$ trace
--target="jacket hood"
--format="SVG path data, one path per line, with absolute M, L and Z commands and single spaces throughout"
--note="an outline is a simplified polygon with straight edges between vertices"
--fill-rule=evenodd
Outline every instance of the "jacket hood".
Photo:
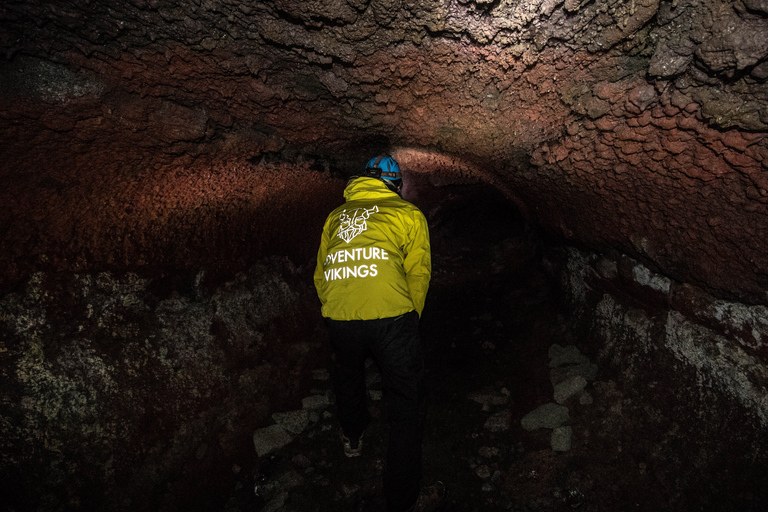
M 344 191 L 344 197 L 346 201 L 361 200 L 395 198 L 400 198 L 397 194 L 389 189 L 382 181 L 376 178 L 366 177 L 359 177 L 354 179 L 347 186 Z

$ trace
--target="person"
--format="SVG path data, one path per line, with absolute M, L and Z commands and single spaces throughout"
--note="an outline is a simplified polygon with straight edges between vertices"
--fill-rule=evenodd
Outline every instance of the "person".
M 388 154 L 369 159 L 363 174 L 350 178 L 344 191 L 345 203 L 331 212 L 324 225 L 313 278 L 322 307 L 335 357 L 333 383 L 344 452 L 347 457 L 360 456 L 363 446 L 363 434 L 371 419 L 366 402 L 365 361 L 371 355 L 381 370 L 384 403 L 390 430 L 383 481 L 383 490 L 387 511 L 392 512 L 437 510 L 445 500 L 445 487 L 441 482 L 422 488 L 422 445 L 426 408 L 424 355 L 418 329 L 431 277 L 431 256 L 428 227 L 425 217 L 417 207 L 401 198 L 403 179 L 398 163 Z

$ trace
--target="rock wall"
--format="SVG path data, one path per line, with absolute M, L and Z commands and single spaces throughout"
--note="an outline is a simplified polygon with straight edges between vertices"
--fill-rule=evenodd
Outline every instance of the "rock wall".
M 8 290 L 35 271 L 150 271 L 180 269 L 189 272 L 206 269 L 209 277 L 218 275 L 225 280 L 246 269 L 261 257 L 277 254 L 288 256 L 300 266 L 312 258 L 325 215 L 341 201 L 342 181 L 311 169 L 309 163 L 231 162 L 202 158 L 183 157 L 172 163 L 132 164 L 119 161 L 111 150 L 77 157 L 88 160 L 88 167 L 67 169 L 44 167 L 34 174 L 8 176 L 2 193 L 4 201 L 3 237 L 0 241 L 0 290 Z
M 693 423 L 700 432 L 694 435 L 714 454 L 729 449 L 717 444 L 729 438 L 743 441 L 739 457 L 767 460 L 761 440 L 768 425 L 767 361 L 768 355 L 768 310 L 763 306 L 753 306 L 715 298 L 693 285 L 677 282 L 653 271 L 634 259 L 618 253 L 598 254 L 569 248 L 555 251 L 548 259 L 551 269 L 558 275 L 566 295 L 568 307 L 573 314 L 571 326 L 578 325 L 582 335 L 578 342 L 597 358 L 598 364 L 610 369 L 609 373 L 625 391 L 650 407 L 662 407 L 666 415 L 673 414 L 681 425 Z
M 233 463 L 245 464 L 255 457 L 250 433 L 275 411 L 291 408 L 309 388 L 311 371 L 327 357 L 323 331 L 312 290 L 289 260 L 274 258 L 259 263 L 222 286 L 211 287 L 203 273 L 171 276 L 104 273 L 68 274 L 36 273 L 21 289 L 0 299 L 0 442 L 0 492 L 3 510 L 202 510 L 232 478 Z M 202 495 L 195 487 L 202 481 L 210 492 Z
M 302 360 L 302 329 L 313 330 L 314 323 L 284 321 L 303 312 L 308 282 L 293 282 L 293 272 L 271 263 L 245 274 L 255 263 L 279 254 L 306 272 L 325 213 L 339 203 L 343 182 L 375 152 L 391 149 L 417 185 L 407 192 L 437 212 L 444 184 L 488 182 L 514 201 L 529 220 L 561 240 L 622 258 L 570 255 L 570 291 L 577 300 L 599 352 L 641 389 L 651 374 L 671 383 L 669 367 L 688 377 L 677 398 L 692 397 L 712 430 L 744 419 L 759 432 L 766 425 L 765 350 L 768 273 L 768 7 L 764 0 L 532 0 L 335 0 L 328 2 L 210 0 L 44 1 L 8 0 L 0 8 L 0 286 L 3 429 L 1 454 L 6 487 L 49 508 L 100 505 L 100 493 L 89 503 L 76 503 L 79 488 L 146 489 L 146 503 L 109 503 L 116 508 L 159 508 L 166 485 L 192 451 L 204 462 L 217 445 L 235 447 L 224 425 L 251 423 L 273 405 L 251 395 L 280 390 L 263 384 L 291 374 L 278 361 Z M 163 404 L 157 414 L 147 404 Z

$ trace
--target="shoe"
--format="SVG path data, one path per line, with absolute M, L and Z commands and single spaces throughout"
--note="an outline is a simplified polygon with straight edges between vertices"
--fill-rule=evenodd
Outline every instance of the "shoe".
M 356 457 L 360 456 L 362 452 L 362 448 L 363 444 L 362 439 L 362 434 L 358 439 L 354 441 L 347 437 L 343 432 L 339 432 L 343 444 L 345 456 L 349 458 Z
M 447 495 L 447 491 L 445 485 L 439 481 L 431 485 L 422 488 L 416 502 L 412 508 L 406 512 L 433 512 L 439 510 L 445 503 Z

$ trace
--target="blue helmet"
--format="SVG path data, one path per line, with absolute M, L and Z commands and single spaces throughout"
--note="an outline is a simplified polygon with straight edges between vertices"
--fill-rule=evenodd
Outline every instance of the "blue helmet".
M 390 155 L 382 155 L 370 159 L 366 165 L 366 175 L 378 177 L 385 180 L 392 181 L 402 180 L 402 175 L 398 164 Z

